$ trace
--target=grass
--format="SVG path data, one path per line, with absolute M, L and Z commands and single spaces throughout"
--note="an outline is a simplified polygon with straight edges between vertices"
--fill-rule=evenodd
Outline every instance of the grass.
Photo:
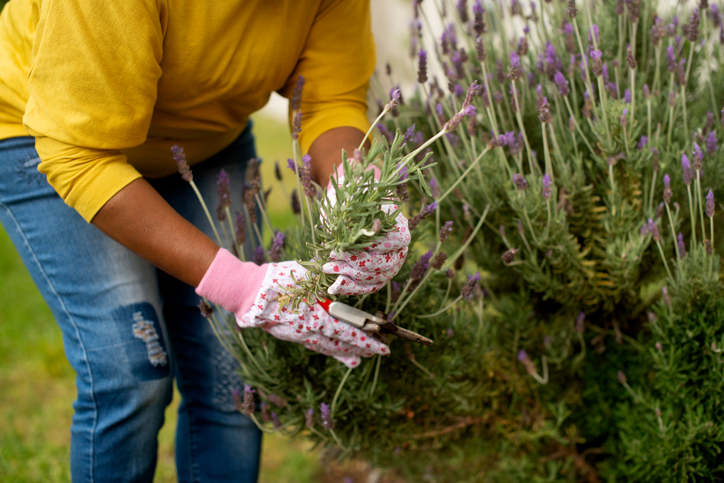
M 0 461 L 0 481 L 25 482 L 69 482 L 69 449 L 72 403 L 75 397 L 74 373 L 65 358 L 60 331 L 5 232 L 0 228 L 0 342 Z M 260 481 L 266 483 L 305 483 L 325 479 L 318 455 L 308 451 L 309 446 L 301 441 L 291 441 L 283 436 L 270 435 L 264 441 Z M 258 152 L 264 160 L 261 166 L 263 178 L 269 186 L 274 178 L 274 160 L 279 158 L 285 166 L 287 157 L 291 156 L 291 143 L 286 125 L 270 118 L 256 117 L 255 124 Z M 176 415 L 179 397 L 177 392 L 166 413 L 166 423 L 159 435 L 159 459 L 154 482 L 176 482 L 173 450 Z M 283 228 L 295 222 L 283 196 L 270 196 L 269 211 L 274 225 Z M 293 186 L 291 172 L 285 169 L 284 177 L 289 187 Z

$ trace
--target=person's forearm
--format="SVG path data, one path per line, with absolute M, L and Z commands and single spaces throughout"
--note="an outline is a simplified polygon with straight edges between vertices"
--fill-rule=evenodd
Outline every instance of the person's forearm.
M 365 133 L 353 127 L 340 127 L 328 131 L 319 136 L 310 146 L 309 153 L 312 159 L 312 175 L 315 181 L 324 187 L 328 184 L 330 175 L 334 172 L 334 165 L 339 166 L 342 160 L 341 155 L 341 150 L 344 149 L 350 158 L 356 148 L 357 149 L 364 138 Z M 370 143 L 366 140 L 364 148 L 369 149 Z
M 110 199 L 93 218 L 92 223 L 104 233 L 167 273 L 194 287 L 198 285 L 214 258 L 219 248 L 210 238 L 178 214 L 158 193 L 148 182 L 142 179 L 137 179 L 126 186 Z

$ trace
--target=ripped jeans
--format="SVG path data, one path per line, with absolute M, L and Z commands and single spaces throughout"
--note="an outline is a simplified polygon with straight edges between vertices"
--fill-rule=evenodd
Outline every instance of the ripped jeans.
M 71 472 L 73 482 L 152 482 L 157 458 L 157 434 L 164 422 L 164 411 L 172 398 L 174 376 L 182 397 L 176 435 L 176 460 L 179 482 L 253 482 L 257 480 L 262 434 L 250 420 L 235 410 L 232 394 L 242 388 L 235 359 L 224 350 L 197 307 L 199 299 L 193 288 L 163 273 L 86 222 L 75 210 L 67 206 L 37 170 L 39 161 L 32 136 L 0 140 L 0 219 L 62 330 L 66 356 L 76 372 L 77 396 L 71 430 Z M 192 167 L 194 180 L 213 211 L 217 201 L 216 177 L 222 167 L 230 176 L 234 202 L 233 210 L 238 210 L 247 160 L 256 156 L 250 126 L 234 143 L 207 161 Z M 180 214 L 208 234 L 212 230 L 191 188 L 178 174 L 149 181 Z

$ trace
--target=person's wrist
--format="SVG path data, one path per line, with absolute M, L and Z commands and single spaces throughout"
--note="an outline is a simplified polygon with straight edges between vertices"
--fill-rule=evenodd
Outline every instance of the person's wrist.
M 197 294 L 233 313 L 239 317 L 243 316 L 249 309 L 253 303 L 261 287 L 268 268 L 266 264 L 260 266 L 250 262 L 243 262 L 227 250 L 221 247 L 196 289 Z

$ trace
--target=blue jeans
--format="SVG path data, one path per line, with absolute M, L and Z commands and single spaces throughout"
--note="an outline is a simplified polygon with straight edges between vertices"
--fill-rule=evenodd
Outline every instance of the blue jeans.
M 182 397 L 176 436 L 176 459 L 179 482 L 256 482 L 262 436 L 255 424 L 236 410 L 231 393 L 242 388 L 235 359 L 223 349 L 197 307 L 199 299 L 193 288 L 160 271 L 83 220 L 77 212 L 66 205 L 36 168 L 40 161 L 31 136 L 0 140 L 0 219 L 61 328 L 67 358 L 77 374 L 77 394 L 71 431 L 71 474 L 74 482 L 152 482 L 157 458 L 157 434 L 164 422 L 164 410 L 171 400 L 174 376 Z M 240 209 L 240 193 L 248 160 L 256 155 L 252 133 L 249 127 L 233 144 L 207 161 L 192 167 L 194 180 L 213 211 L 217 203 L 216 176 L 222 167 L 229 173 L 235 206 L 231 210 Z M 212 230 L 190 186 L 178 174 L 150 181 L 160 194 L 184 217 L 209 235 Z

